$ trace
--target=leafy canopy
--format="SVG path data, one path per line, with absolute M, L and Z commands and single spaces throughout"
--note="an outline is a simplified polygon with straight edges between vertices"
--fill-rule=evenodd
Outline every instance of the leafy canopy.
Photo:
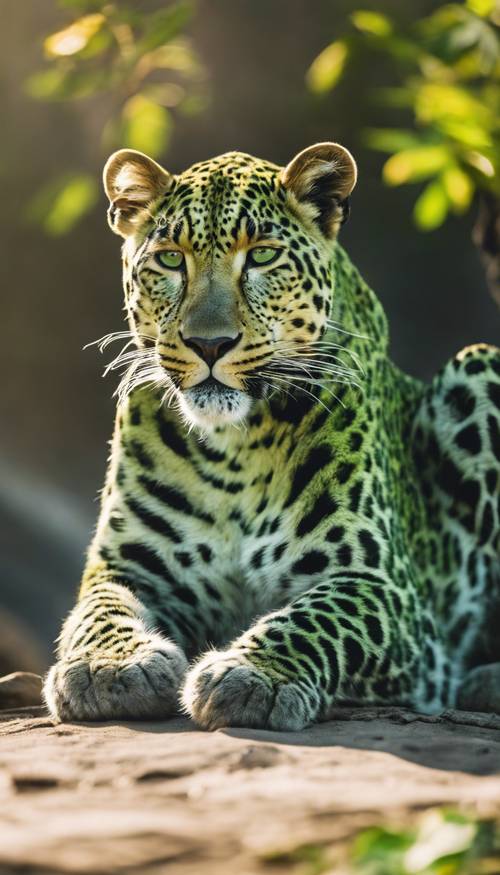
M 382 12 L 359 9 L 350 15 L 351 29 L 346 35 L 327 46 L 311 64 L 306 76 L 309 89 L 320 97 L 338 86 L 350 64 L 354 65 L 361 55 L 382 53 L 390 60 L 397 85 L 375 90 L 374 99 L 398 112 L 405 111 L 411 120 L 411 127 L 364 130 L 364 140 L 369 147 L 391 154 L 383 168 L 383 179 L 388 186 L 426 182 L 414 206 L 414 220 L 421 230 L 431 230 L 441 225 L 449 213 L 465 213 L 478 189 L 500 195 L 500 9 L 496 0 L 466 0 L 464 4 L 453 3 L 441 5 L 430 15 L 404 29 Z
M 49 101 L 89 101 L 101 121 L 100 149 L 103 154 L 120 147 L 134 148 L 159 158 L 168 149 L 177 113 L 190 114 L 203 107 L 205 98 L 203 69 L 185 32 L 194 12 L 193 0 L 176 0 L 167 4 L 158 2 L 152 11 L 139 11 L 133 2 L 97 0 L 58 0 L 65 22 L 58 30 L 44 38 L 45 66 L 28 79 L 25 88 L 33 99 Z M 39 191 L 28 208 L 28 217 L 42 225 L 47 233 L 57 235 L 67 233 L 97 203 L 98 185 L 95 174 L 66 170 Z

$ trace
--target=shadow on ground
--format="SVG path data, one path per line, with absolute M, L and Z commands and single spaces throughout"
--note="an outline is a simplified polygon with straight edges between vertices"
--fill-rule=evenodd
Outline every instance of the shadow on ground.
M 475 775 L 487 775 L 500 774 L 500 716 L 480 713 L 448 710 L 439 715 L 429 716 L 394 707 L 374 708 L 339 708 L 332 712 L 331 719 L 298 732 L 276 732 L 262 729 L 228 728 L 219 731 L 230 737 L 263 743 L 307 747 L 335 747 L 384 752 L 423 766 L 440 770 L 464 772 Z M 200 732 L 195 724 L 186 718 L 177 717 L 168 721 L 101 724 L 127 726 L 134 731 L 158 733 Z

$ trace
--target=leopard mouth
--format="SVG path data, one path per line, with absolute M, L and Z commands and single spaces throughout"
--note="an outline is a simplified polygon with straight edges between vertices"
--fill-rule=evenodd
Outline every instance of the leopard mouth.
M 227 390 L 237 392 L 248 395 L 256 399 L 263 397 L 263 386 L 264 380 L 255 375 L 246 385 L 244 389 L 240 389 L 235 387 L 230 386 L 219 379 L 211 373 L 207 378 L 190 388 L 194 390 L 201 389 L 206 393 L 210 393 L 214 394 L 227 392 Z
M 222 382 L 212 375 L 210 375 L 204 380 L 189 389 L 185 390 L 185 394 L 190 393 L 190 397 L 201 406 L 206 402 L 221 398 L 230 397 L 232 393 L 244 394 L 241 390 L 235 389 Z
M 248 413 L 252 404 L 252 397 L 245 391 L 229 387 L 210 375 L 203 381 L 194 386 L 179 393 L 179 400 L 181 412 L 190 423 L 209 430 L 224 424 L 235 424 L 242 421 Z

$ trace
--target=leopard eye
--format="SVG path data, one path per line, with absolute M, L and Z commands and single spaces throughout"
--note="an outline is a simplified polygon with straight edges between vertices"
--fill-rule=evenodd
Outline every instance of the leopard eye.
M 165 250 L 156 253 L 155 258 L 160 265 L 169 269 L 178 270 L 182 268 L 185 260 L 182 252 L 178 250 Z
M 274 247 L 256 247 L 248 251 L 247 258 L 247 266 L 266 266 L 277 259 L 281 250 Z

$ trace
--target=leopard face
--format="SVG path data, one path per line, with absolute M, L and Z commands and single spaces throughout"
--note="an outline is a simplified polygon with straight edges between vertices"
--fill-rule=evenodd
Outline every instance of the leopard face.
M 255 399 L 286 388 L 288 374 L 304 368 L 314 359 L 327 324 L 332 293 L 331 258 L 332 243 L 347 212 L 347 201 L 356 179 L 356 166 L 349 152 L 337 143 L 322 143 L 302 151 L 284 168 L 235 151 L 196 165 L 174 177 L 145 155 L 127 149 L 116 153 L 108 160 L 103 179 L 110 202 L 109 219 L 112 229 L 125 238 L 123 257 L 126 310 L 137 349 L 122 385 L 125 394 L 142 382 L 164 387 L 166 400 L 174 402 L 188 423 L 207 430 L 224 423 L 237 423 L 247 416 Z

